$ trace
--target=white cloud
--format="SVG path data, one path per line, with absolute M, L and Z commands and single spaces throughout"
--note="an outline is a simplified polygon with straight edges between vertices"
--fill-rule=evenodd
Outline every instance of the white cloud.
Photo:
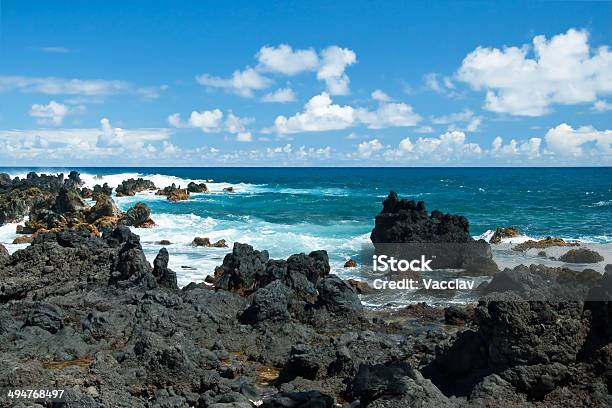
M 268 88 L 274 81 L 268 77 L 273 74 L 291 76 L 306 72 L 316 72 L 317 79 L 326 82 L 326 92 L 331 95 L 346 95 L 350 93 L 349 86 L 350 80 L 344 69 L 357 62 L 356 53 L 352 50 L 333 45 L 323 49 L 318 53 L 313 48 L 303 49 L 293 49 L 289 44 L 281 44 L 277 46 L 263 46 L 256 55 L 258 63 L 254 68 L 248 67 L 243 70 L 236 70 L 230 78 L 225 78 L 203 74 L 196 77 L 197 82 L 207 87 L 225 89 L 244 97 L 254 97 L 254 92 Z M 290 88 L 283 88 L 262 97 L 263 102 L 286 102 L 294 100 L 295 96 Z
M 274 124 L 274 130 L 280 134 L 286 134 L 304 132 L 319 131 L 338 130 L 347 128 L 351 126 L 355 123 L 355 109 L 349 105 L 344 106 L 333 104 L 331 98 L 327 93 L 324 92 L 313 97 L 305 104 L 304 111 L 288 118 L 281 115 L 276 118 Z
M 374 139 L 370 141 L 365 141 L 358 144 L 357 149 L 358 155 L 363 158 L 370 158 L 374 154 L 382 150 L 383 146 L 378 139 Z
M 236 134 L 236 141 L 243 142 L 250 142 L 253 140 L 251 132 L 241 132 Z
M 272 81 L 270 79 L 263 76 L 253 68 L 247 67 L 244 71 L 236 70 L 230 78 L 222 78 L 206 74 L 198 75 L 195 80 L 202 85 L 209 87 L 225 89 L 244 97 L 253 97 L 255 91 L 264 89 L 271 85 Z
M 590 126 L 586 126 L 575 129 L 566 123 L 563 123 L 554 128 L 549 129 L 545 136 L 547 153 L 548 152 L 562 156 L 571 156 L 578 157 L 583 156 L 602 155 L 609 158 L 612 154 L 612 130 L 604 130 L 600 131 Z
M 445 93 L 449 92 L 450 95 L 453 95 L 452 91 L 456 88 L 450 77 L 446 76 L 442 77 L 436 73 L 429 73 L 424 76 L 425 87 L 428 89 L 438 93 Z
M 371 93 L 371 95 L 372 99 L 381 102 L 388 102 L 392 100 L 391 97 L 381 90 L 377 89 Z
M 433 116 L 431 119 L 431 123 L 439 125 L 450 125 L 448 130 L 456 130 L 472 132 L 477 132 L 482 122 L 482 116 L 475 116 L 471 110 L 467 109 L 463 111 L 440 116 Z
M 362 123 L 366 124 L 369 129 L 378 129 L 390 127 L 395 127 L 414 126 L 421 120 L 421 116 L 413 112 L 411 106 L 404 103 L 385 103 L 380 105 L 376 111 L 369 111 L 363 108 L 359 108 L 357 111 L 358 120 Z
M 399 144 L 398 149 L 387 153 L 387 156 L 404 157 L 413 160 L 440 161 L 447 161 L 455 159 L 473 158 L 480 156 L 483 152 L 482 148 L 476 143 L 468 143 L 464 132 L 458 131 L 449 131 L 437 137 L 419 137 L 414 144 L 409 137 L 402 140 Z
M 417 133 L 433 133 L 434 131 L 433 127 L 429 126 L 421 126 L 414 131 Z
M 414 113 L 411 106 L 403 103 L 383 103 L 374 111 L 370 111 L 364 108 L 355 108 L 349 105 L 334 104 L 329 94 L 324 92 L 311 98 L 306 104 L 303 111 L 290 117 L 278 116 L 275 120 L 274 126 L 272 130 L 279 134 L 289 134 L 294 133 L 339 130 L 362 124 L 372 129 L 392 127 L 414 126 L 421 118 L 418 114 Z
M 30 116 L 37 118 L 37 123 L 44 124 L 61 125 L 65 116 L 69 114 L 70 108 L 66 105 L 57 102 L 53 100 L 46 105 L 40 104 L 33 104 L 29 113 Z
M 291 102 L 296 100 L 296 96 L 294 92 L 291 88 L 280 88 L 273 92 L 272 92 L 265 95 L 260 99 L 264 102 L 277 103 L 282 103 Z
M 39 93 L 53 95 L 72 95 L 95 96 L 103 96 L 115 94 L 129 93 L 138 95 L 147 98 L 157 98 L 161 90 L 165 90 L 165 87 L 138 87 L 128 82 L 120 80 L 103 80 L 97 79 L 93 80 L 73 79 L 50 77 L 38 77 L 12 76 L 0 75 L 0 92 L 3 92 L 15 90 L 27 93 Z
M 612 110 L 612 104 L 604 100 L 597 100 L 594 104 L 592 108 L 595 111 L 600 112 L 604 112 Z
M 276 47 L 265 46 L 261 48 L 257 55 L 259 63 L 258 68 L 263 71 L 279 73 L 290 76 L 309 71 L 315 71 L 319 64 L 319 59 L 317 54 L 312 48 L 299 50 L 300 49 L 293 50 L 292 47 L 286 44 L 282 44 Z
M 503 144 L 503 139 L 499 136 L 497 136 L 492 143 L 491 153 L 493 157 L 525 156 L 526 156 L 530 159 L 534 159 L 541 156 L 541 151 L 540 151 L 542 139 L 540 138 L 531 138 L 527 141 L 519 142 L 513 139 L 506 145 Z
M 224 131 L 234 134 L 246 132 L 247 126 L 255 120 L 253 118 L 245 117 L 238 117 L 230 111 L 226 118 L 223 112 L 219 109 L 212 109 L 214 110 L 192 111 L 187 122 L 183 122 L 179 113 L 175 113 L 168 116 L 168 123 L 174 127 L 179 128 L 199 128 L 205 133 L 218 133 Z
M 341 48 L 337 46 L 330 46 L 321 51 L 321 62 L 317 74 L 317 78 L 326 82 L 327 88 L 327 92 L 332 95 L 346 95 L 350 93 L 349 88 L 349 78 L 344 72 L 347 67 L 357 62 L 356 56 L 355 52 L 347 48 Z
M 554 104 L 573 104 L 595 102 L 599 96 L 606 95 L 612 92 L 612 54 L 606 45 L 592 50 L 589 45 L 587 31 L 571 29 L 565 33 L 556 35 L 549 40 L 540 35 L 533 38 L 533 59 L 527 55 L 531 49 L 527 44 L 521 47 L 509 47 L 504 49 L 479 47 L 467 55 L 457 73 L 458 79 L 471 85 L 474 90 L 486 90 L 485 109 L 496 112 L 525 116 L 540 116 L 550 111 L 550 106 Z

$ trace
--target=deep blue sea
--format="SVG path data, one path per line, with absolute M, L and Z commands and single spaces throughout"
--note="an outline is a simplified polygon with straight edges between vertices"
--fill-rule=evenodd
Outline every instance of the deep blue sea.
M 155 241 L 170 239 L 171 266 L 178 271 L 180 284 L 202 279 L 220 263 L 227 250 L 190 247 L 194 236 L 205 236 L 214 240 L 225 239 L 231 244 L 236 241 L 249 243 L 259 249 L 268 249 L 272 257 L 285 257 L 293 253 L 325 248 L 329 252 L 334 269 L 341 274 L 348 274 L 341 266 L 347 258 L 358 256 L 361 244 L 368 241 L 375 217 L 390 190 L 395 190 L 400 196 L 425 202 L 427 209 L 461 214 L 469 218 L 472 236 L 484 236 L 495 227 L 513 225 L 519 227 L 526 237 L 542 237 L 550 235 L 592 243 L 612 243 L 612 168 L 82 168 L 78 169 L 89 187 L 106 182 L 113 187 L 129 177 L 151 178 L 159 188 L 175 183 L 186 187 L 189 181 L 208 182 L 211 194 L 193 194 L 189 201 L 173 203 L 151 193 L 141 193 L 134 197 L 115 198 L 118 204 L 124 210 L 140 200 L 151 206 L 156 228 L 137 230 L 148 256 L 152 259 L 159 248 Z M 72 169 L 41 169 L 5 168 L 0 171 L 23 177 L 30 170 L 50 173 L 67 172 Z M 1 227 L 0 240 L 6 243 L 14 238 L 14 225 Z M 223 193 L 222 188 L 232 185 L 236 193 Z

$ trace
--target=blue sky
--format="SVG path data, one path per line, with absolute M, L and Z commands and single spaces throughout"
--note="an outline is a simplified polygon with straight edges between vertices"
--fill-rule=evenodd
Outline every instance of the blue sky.
M 422 2 L 257 2 L 113 2 L 28 1 L 2 0 L 1 5 L 0 70 L 0 165 L 132 165 L 325 166 L 602 165 L 612 165 L 612 52 L 607 48 L 612 42 L 612 4 L 605 2 Z

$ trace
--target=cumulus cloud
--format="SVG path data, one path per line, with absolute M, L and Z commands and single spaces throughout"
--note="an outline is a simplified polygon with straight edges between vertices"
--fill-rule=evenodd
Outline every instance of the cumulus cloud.
M 337 46 L 330 46 L 321 51 L 321 62 L 317 74 L 317 78 L 326 82 L 328 93 L 332 95 L 346 95 L 350 93 L 349 88 L 349 78 L 344 72 L 347 67 L 357 62 L 356 53 L 348 48 L 341 48 Z
M 41 124 L 61 125 L 65 116 L 69 114 L 70 109 L 67 105 L 51 100 L 47 105 L 39 104 L 33 104 L 30 110 L 29 115 L 36 118 L 37 122 Z
M 455 88 L 454 84 L 450 77 L 446 76 L 441 76 L 436 73 L 429 73 L 424 76 L 425 88 L 432 91 L 439 93 L 448 93 L 452 94 L 452 92 Z
M 248 67 L 242 71 L 238 70 L 234 71 L 231 77 L 227 78 L 223 78 L 204 74 L 196 76 L 196 81 L 200 84 L 208 87 L 225 89 L 244 97 L 254 97 L 254 91 L 261 90 L 267 88 L 272 82 L 270 79 L 263 76 L 255 69 Z
M 286 75 L 292 76 L 303 72 L 314 71 L 318 68 L 319 62 L 319 58 L 316 52 L 312 48 L 306 49 L 299 49 L 293 50 L 292 47 L 286 44 L 282 44 L 276 47 L 270 46 L 265 46 L 260 49 L 256 56 L 259 63 L 258 68 L 263 71 L 280 73 Z
M 250 142 L 253 140 L 251 132 L 240 132 L 236 134 L 236 141 L 241 142 Z
M 592 108 L 594 111 L 599 112 L 606 112 L 612 110 L 612 104 L 604 100 L 599 100 L 594 103 L 594 104 Z
M 476 116 L 470 109 L 466 109 L 463 111 L 440 116 L 433 116 L 431 119 L 431 123 L 439 125 L 450 125 L 448 130 L 461 130 L 471 132 L 476 132 L 479 128 L 482 122 L 482 116 Z
M 392 100 L 391 97 L 381 90 L 377 89 L 371 93 L 371 95 L 372 99 L 381 102 L 388 102 Z
M 382 150 L 384 146 L 382 144 L 377 138 L 372 140 L 363 142 L 358 144 L 357 149 L 358 155 L 363 158 L 369 158 L 374 154 Z
M 569 156 L 578 157 L 586 155 L 602 155 L 609 158 L 612 154 L 612 130 L 604 130 L 600 131 L 590 126 L 586 126 L 575 129 L 570 125 L 563 123 L 554 128 L 548 130 L 545 136 L 547 152 L 562 156 Z
M 273 103 L 284 103 L 291 102 L 296 100 L 296 96 L 294 92 L 291 88 L 280 88 L 273 92 L 272 92 L 265 95 L 260 99 L 264 102 Z
M 156 87 L 139 87 L 126 81 L 118 80 L 104 80 L 96 79 L 92 80 L 74 79 L 51 77 L 36 77 L 0 75 L 0 92 L 5 92 L 14 90 L 26 93 L 39 93 L 53 95 L 103 96 L 117 94 L 135 94 L 145 98 L 155 98 L 159 97 L 160 91 L 164 90 L 166 86 Z
M 499 136 L 497 136 L 492 143 L 491 153 L 493 157 L 527 156 L 527 158 L 532 159 L 540 157 L 541 153 L 540 149 L 541 147 L 542 139 L 535 137 L 523 142 L 519 142 L 513 139 L 507 144 L 503 145 L 503 139 Z
M 333 103 L 329 95 L 325 91 L 321 94 L 313 97 L 305 104 L 304 112 L 298 113 L 291 117 L 279 116 L 275 119 L 274 126 L 274 130 L 280 134 L 286 134 L 304 132 L 338 130 L 347 128 L 354 125 L 356 115 L 353 107 L 347 105 L 343 106 Z
M 397 150 L 393 151 L 387 152 L 387 156 L 404 157 L 413 160 L 420 159 L 430 161 L 447 161 L 455 159 L 461 159 L 480 156 L 484 151 L 478 144 L 468 142 L 465 133 L 458 131 L 449 131 L 437 137 L 420 137 L 414 142 L 408 137 L 402 140 L 399 144 Z
M 188 120 L 184 123 L 179 113 L 175 113 L 168 116 L 168 123 L 174 127 L 179 128 L 198 128 L 205 133 L 218 133 L 224 131 L 234 134 L 246 132 L 248 125 L 254 121 L 254 118 L 244 117 L 240 117 L 230 112 L 226 115 L 219 109 L 212 109 L 214 110 L 192 111 Z
M 203 74 L 196 77 L 197 82 L 207 87 L 225 89 L 244 97 L 254 97 L 254 92 L 268 88 L 274 82 L 269 76 L 276 75 L 292 76 L 307 72 L 316 72 L 317 79 L 326 82 L 326 92 L 331 95 L 346 95 L 350 93 L 349 86 L 350 80 L 345 71 L 347 67 L 357 62 L 356 53 L 352 50 L 334 45 L 324 48 L 318 54 L 313 48 L 301 49 L 293 49 L 289 44 L 281 44 L 277 46 L 263 46 L 256 55 L 257 64 L 254 68 L 248 67 L 243 70 L 236 70 L 230 78 L 225 78 Z M 294 92 L 287 88 L 267 94 L 261 100 L 267 102 L 287 102 L 295 99 Z
M 479 47 L 466 56 L 457 74 L 458 79 L 469 84 L 474 90 L 486 90 L 485 109 L 495 112 L 524 116 L 540 116 L 550 112 L 552 104 L 563 104 L 567 105 L 594 102 L 601 96 L 612 92 L 612 53 L 607 46 L 590 49 L 588 31 L 571 29 L 565 33 L 556 35 L 549 40 L 540 34 L 533 39 L 532 46 L 508 47 L 503 49 Z
M 349 105 L 334 104 L 329 94 L 324 92 L 311 98 L 304 107 L 304 111 L 289 117 L 279 116 L 275 119 L 274 126 L 272 130 L 279 134 L 289 134 L 294 133 L 339 130 L 362 124 L 372 129 L 392 127 L 413 126 L 419 122 L 421 118 L 418 114 L 414 113 L 411 106 L 403 103 L 382 103 L 374 112 L 364 108 L 355 108 Z
M 421 116 L 413 112 L 412 107 L 404 103 L 383 103 L 374 111 L 370 111 L 366 109 L 362 108 L 357 109 L 357 119 L 371 129 L 378 129 L 390 127 L 395 127 L 414 126 L 421 120 Z

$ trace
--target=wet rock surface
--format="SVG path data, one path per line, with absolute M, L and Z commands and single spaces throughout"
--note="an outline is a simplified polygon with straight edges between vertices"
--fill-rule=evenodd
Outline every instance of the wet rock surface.
M 493 244 L 497 244 L 501 243 L 503 239 L 517 237 L 521 235 L 520 230 L 516 227 L 513 226 L 509 227 L 498 227 L 490 238 L 489 242 Z

